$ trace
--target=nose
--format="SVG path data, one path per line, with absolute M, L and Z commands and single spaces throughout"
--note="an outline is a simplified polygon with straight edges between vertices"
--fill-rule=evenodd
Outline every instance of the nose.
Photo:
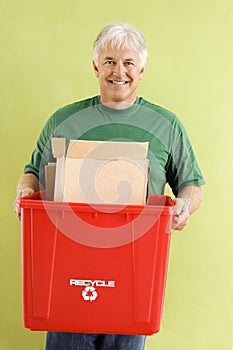
M 123 77 L 125 73 L 125 68 L 123 64 L 119 62 L 117 62 L 114 66 L 113 73 L 118 77 Z

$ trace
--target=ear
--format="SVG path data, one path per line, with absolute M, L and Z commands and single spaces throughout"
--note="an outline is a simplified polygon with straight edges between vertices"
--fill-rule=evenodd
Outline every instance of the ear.
M 145 64 L 141 69 L 139 73 L 139 79 L 140 81 L 143 77 L 145 70 Z
M 94 59 L 92 62 L 94 71 L 97 78 L 99 77 L 99 71 L 97 66 L 95 62 L 94 63 Z

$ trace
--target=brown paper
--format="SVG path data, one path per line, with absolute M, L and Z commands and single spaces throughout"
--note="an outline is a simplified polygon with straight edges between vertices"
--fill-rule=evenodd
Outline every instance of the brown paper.
M 45 166 L 45 175 L 46 193 L 46 199 L 52 201 L 54 200 L 54 193 L 55 179 L 56 167 L 56 163 L 49 163 L 49 164 Z
M 127 204 L 144 205 L 146 202 L 146 198 L 148 179 L 148 161 L 146 157 L 148 149 L 148 143 L 120 142 L 78 141 L 72 140 L 68 148 L 64 166 L 64 177 L 63 200 L 69 202 L 112 204 Z

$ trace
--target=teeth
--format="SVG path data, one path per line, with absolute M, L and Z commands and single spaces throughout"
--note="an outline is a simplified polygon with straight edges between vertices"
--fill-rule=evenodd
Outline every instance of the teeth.
M 116 81 L 112 81 L 113 84 L 122 85 L 126 83 L 127 82 L 121 81 L 122 82 Z

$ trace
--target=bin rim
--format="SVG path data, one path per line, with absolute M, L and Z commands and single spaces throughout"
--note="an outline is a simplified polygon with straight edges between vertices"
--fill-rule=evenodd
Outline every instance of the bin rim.
M 143 211 L 145 214 L 149 214 L 159 210 L 161 214 L 169 215 L 173 214 L 175 205 L 170 196 L 164 195 L 150 195 L 148 200 L 148 204 L 144 205 L 137 205 L 103 204 L 87 203 L 65 202 L 60 202 L 50 201 L 46 200 L 46 195 L 45 191 L 39 191 L 27 196 L 23 197 L 17 200 L 17 204 L 20 208 L 25 209 L 38 209 L 38 210 L 46 208 L 46 210 L 59 211 L 69 211 L 69 210 L 81 212 L 93 212 L 110 213 L 108 214 L 116 213 L 137 214 Z

